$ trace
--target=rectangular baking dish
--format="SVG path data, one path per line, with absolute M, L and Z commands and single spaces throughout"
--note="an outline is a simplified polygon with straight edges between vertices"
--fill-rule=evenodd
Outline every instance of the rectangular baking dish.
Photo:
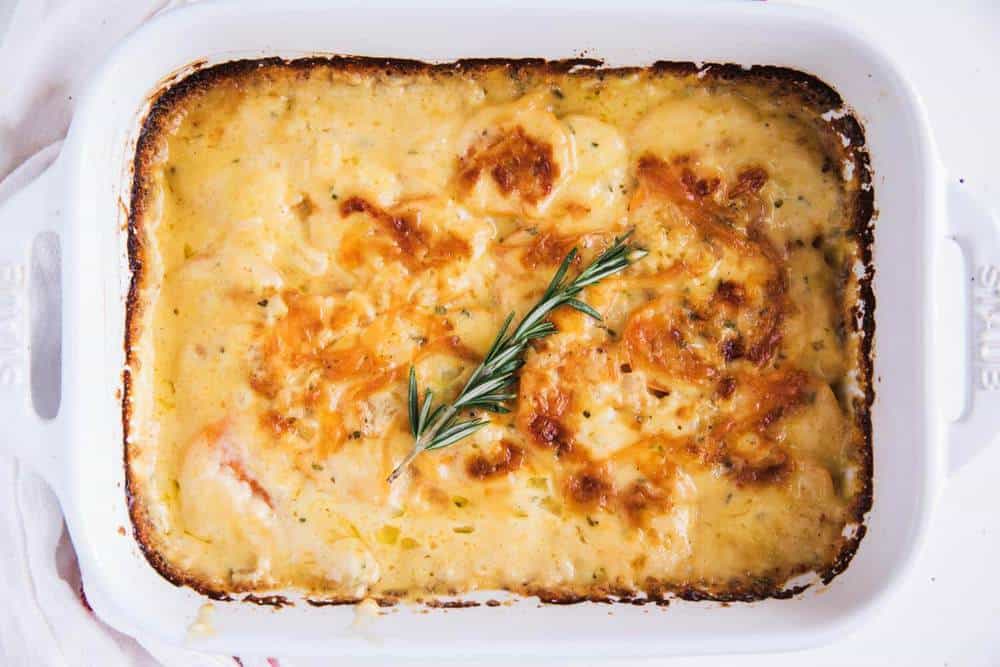
M 0 207 L 5 238 L 0 256 L 0 386 L 5 446 L 44 476 L 59 496 L 79 560 L 88 601 L 103 621 L 128 634 L 229 654 L 436 656 L 447 655 L 638 656 L 796 649 L 835 639 L 863 620 L 901 580 L 915 558 L 946 469 L 945 447 L 958 446 L 957 466 L 998 431 L 1000 411 L 986 411 L 1000 386 L 1000 343 L 988 320 L 1000 306 L 1000 232 L 995 222 L 946 185 L 918 98 L 883 54 L 870 41 L 823 13 L 761 3 L 586 9 L 431 9 L 337 8 L 324 1 L 206 2 L 164 14 L 144 26 L 116 49 L 80 102 L 60 157 L 38 180 Z M 527 598 L 501 606 L 443 609 L 404 606 L 358 624 L 353 607 L 314 607 L 302 601 L 281 609 L 238 601 L 214 601 L 209 632 L 189 632 L 207 598 L 167 582 L 149 566 L 131 532 L 122 464 L 121 397 L 125 301 L 129 285 L 126 226 L 136 137 L 152 95 L 166 83 L 200 66 L 241 58 L 292 57 L 335 53 L 440 61 L 480 57 L 602 58 L 609 66 L 648 64 L 658 60 L 780 65 L 814 74 L 838 90 L 865 125 L 876 190 L 875 295 L 874 506 L 867 519 L 867 534 L 849 568 L 831 583 L 788 599 L 729 605 L 675 601 L 668 607 L 594 604 L 544 605 Z M 62 249 L 61 403 L 55 419 L 41 419 L 32 404 L 27 266 L 34 238 L 45 231 L 58 233 Z

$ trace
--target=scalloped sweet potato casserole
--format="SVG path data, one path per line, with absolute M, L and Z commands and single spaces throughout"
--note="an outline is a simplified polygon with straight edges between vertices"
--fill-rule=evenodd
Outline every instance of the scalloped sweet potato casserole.
M 845 567 L 861 536 L 871 496 L 871 185 L 861 128 L 824 83 L 790 70 L 662 63 L 648 68 L 604 69 L 564 61 L 472 61 L 443 65 L 343 58 L 321 60 L 239 62 L 202 70 L 166 89 L 154 102 L 138 145 L 130 227 L 133 276 L 127 344 L 126 457 L 134 528 L 151 562 L 169 579 L 213 595 L 298 589 L 314 600 L 407 599 L 499 589 L 556 600 L 683 597 L 740 600 L 787 594 L 789 581 L 806 574 L 828 579 Z M 587 262 L 629 228 L 648 256 L 583 293 L 604 322 L 565 307 L 554 313 L 558 334 L 531 344 L 507 415 L 490 415 L 491 425 L 449 448 L 424 454 L 391 486 L 385 476 L 412 446 L 405 404 L 409 366 L 437 396 L 453 396 L 487 350 L 506 314 L 529 309 L 571 247 Z

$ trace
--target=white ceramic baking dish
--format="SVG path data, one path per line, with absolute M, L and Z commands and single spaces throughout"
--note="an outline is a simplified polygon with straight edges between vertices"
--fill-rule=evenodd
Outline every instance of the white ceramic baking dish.
M 202 3 L 163 15 L 136 32 L 114 52 L 80 103 L 59 159 L 41 178 L 0 208 L 0 387 L 4 445 L 42 474 L 58 493 L 78 556 L 88 599 L 99 617 L 124 632 L 231 654 L 533 655 L 628 656 L 793 649 L 838 638 L 880 604 L 914 559 L 944 473 L 947 447 L 981 447 L 998 430 L 1000 411 L 986 409 L 1000 387 L 998 314 L 987 327 L 990 303 L 1000 302 L 1000 229 L 946 186 L 918 98 L 878 48 L 836 19 L 811 11 L 760 3 L 636 8 L 620 1 L 601 9 L 456 10 L 337 8 L 324 1 Z M 239 602 L 216 602 L 210 635 L 190 638 L 188 629 L 206 598 L 168 583 L 149 566 L 132 536 L 124 487 L 120 402 L 124 305 L 128 283 L 124 233 L 136 135 L 153 91 L 193 63 L 270 56 L 295 57 L 320 53 L 342 53 L 441 61 L 464 57 L 599 57 L 611 65 L 638 65 L 667 60 L 783 65 L 815 74 L 838 90 L 864 122 L 874 170 L 877 208 L 874 445 L 874 507 L 867 520 L 868 533 L 849 568 L 826 587 L 816 587 L 792 599 L 730 605 L 677 601 L 666 608 L 594 604 L 554 606 L 527 599 L 508 606 L 430 611 L 403 607 L 358 628 L 352 607 L 313 607 L 302 602 L 280 610 Z M 62 313 L 61 404 L 55 419 L 42 419 L 32 407 L 26 275 L 32 241 L 43 230 L 58 232 L 62 247 Z M 979 300 L 980 320 L 973 320 L 973 296 Z M 948 245 L 948 236 L 958 239 L 963 253 Z M 945 405 L 961 417 L 949 422 Z M 941 263 L 938 250 L 956 254 Z

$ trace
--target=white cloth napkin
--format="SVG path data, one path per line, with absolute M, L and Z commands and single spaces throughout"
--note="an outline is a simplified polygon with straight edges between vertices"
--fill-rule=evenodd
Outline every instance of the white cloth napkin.
M 0 454 L 0 594 L 4 603 L 0 615 L 0 665 L 36 667 L 90 665 L 109 667 L 165 664 L 171 667 L 248 666 L 278 665 L 275 659 L 237 659 L 227 656 L 212 656 L 150 643 L 142 645 L 104 625 L 87 607 L 74 552 L 66 533 L 58 502 L 44 482 L 8 456 Z M 14 11 L 0 47 L 0 79 L 3 83 L 0 112 L 0 203 L 31 180 L 57 157 L 61 139 L 67 131 L 77 94 L 116 43 L 155 13 L 182 4 L 185 0 L 21 0 Z

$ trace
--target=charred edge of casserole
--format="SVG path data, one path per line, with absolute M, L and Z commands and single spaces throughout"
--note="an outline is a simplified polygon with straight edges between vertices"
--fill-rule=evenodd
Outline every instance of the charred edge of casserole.
M 708 601 L 722 603 L 745 602 L 754 602 L 766 599 L 789 599 L 809 589 L 809 584 L 783 588 L 764 578 L 753 582 L 742 583 L 725 592 L 711 592 L 693 585 L 678 586 L 665 584 L 648 583 L 650 590 L 641 595 L 630 589 L 611 589 L 605 594 L 581 595 L 552 590 L 529 590 L 526 594 L 536 596 L 543 602 L 549 604 L 568 605 L 586 602 L 603 603 L 624 603 L 639 606 L 649 604 L 660 606 L 668 606 L 672 600 L 694 601 Z
M 427 607 L 443 609 L 456 609 L 478 607 L 483 605 L 479 602 L 468 600 L 447 600 L 445 601 L 432 599 L 424 602 Z
M 239 601 L 251 603 L 261 606 L 268 606 L 280 609 L 286 606 L 292 606 L 295 604 L 282 595 L 270 595 L 260 596 L 252 594 L 248 594 L 241 598 Z
M 132 391 L 131 371 L 138 362 L 132 344 L 138 340 L 143 304 L 140 295 L 145 277 L 144 242 L 139 226 L 149 196 L 148 179 L 156 147 L 169 119 L 183 102 L 216 84 L 236 81 L 263 70 L 305 73 L 320 66 L 343 72 L 387 75 L 424 74 L 457 75 L 497 68 L 509 70 L 514 77 L 525 71 L 535 74 L 579 74 L 604 78 L 648 71 L 724 82 L 765 84 L 774 87 L 777 93 L 794 98 L 817 115 L 844 107 L 843 99 L 832 87 L 813 75 L 785 67 L 658 61 L 647 67 L 603 68 L 603 61 L 585 58 L 550 61 L 538 58 L 508 59 L 498 58 L 466 59 L 439 64 L 404 59 L 342 56 L 289 59 L 274 58 L 232 61 L 209 67 L 195 62 L 189 75 L 168 77 L 151 98 L 151 105 L 141 127 L 132 168 L 132 182 L 127 235 L 128 264 L 132 275 L 126 300 L 125 347 L 126 368 L 123 372 L 122 415 L 126 499 L 137 543 L 148 562 L 164 578 L 177 586 L 186 586 L 216 601 L 232 601 L 234 594 L 251 592 L 251 587 L 222 587 L 176 568 L 157 551 L 151 522 L 136 494 L 136 481 L 132 475 L 128 442 Z M 853 400 L 856 425 L 862 437 L 863 486 L 851 510 L 852 520 L 859 525 L 853 536 L 846 539 L 834 561 L 817 575 L 826 585 L 847 568 L 867 530 L 863 522 L 873 502 L 873 465 L 871 409 L 874 401 L 873 352 L 875 325 L 874 267 L 872 261 L 875 210 L 871 168 L 862 126 L 850 111 L 816 129 L 849 139 L 849 146 L 834 144 L 841 158 L 852 161 L 861 186 L 852 199 L 852 227 L 864 273 L 857 282 L 857 301 L 849 316 L 853 334 L 860 336 L 857 364 L 863 398 Z M 681 587 L 648 582 L 646 596 L 637 596 L 633 589 L 587 595 L 534 589 L 510 590 L 516 594 L 538 596 L 542 602 L 554 604 L 589 602 L 668 605 L 671 598 L 693 601 L 740 602 L 790 598 L 809 588 L 809 584 L 786 588 L 777 580 L 757 580 L 719 591 L 689 585 Z M 282 595 L 257 596 L 251 593 L 241 601 L 280 608 L 293 603 Z M 360 602 L 358 598 L 305 599 L 312 606 L 348 605 Z M 461 607 L 474 605 L 455 600 L 443 603 L 425 602 L 428 606 Z M 375 599 L 380 606 L 393 606 L 401 598 L 385 595 Z
M 860 261 L 865 269 L 857 284 L 857 300 L 850 314 L 854 333 L 860 337 L 857 360 L 858 374 L 864 396 L 853 401 L 855 421 L 863 441 L 862 453 L 863 485 L 852 509 L 853 517 L 858 526 L 853 536 L 846 541 L 834 562 L 820 575 L 823 583 L 828 584 L 848 567 L 867 531 L 864 519 L 873 506 L 874 486 L 873 431 L 871 415 L 875 397 L 874 376 L 875 299 L 874 288 L 875 269 L 873 259 L 876 210 L 874 201 L 873 176 L 869 155 L 865 147 L 864 129 L 853 114 L 849 113 L 830 122 L 835 131 L 850 141 L 849 159 L 853 162 L 855 171 L 859 176 L 859 188 L 852 203 L 852 225 Z
M 311 606 L 316 607 L 339 606 L 351 606 L 359 603 L 365 598 L 336 598 L 324 599 L 306 598 L 305 602 Z M 367 599 L 373 599 L 380 608 L 385 608 L 392 607 L 399 603 L 400 599 L 395 597 L 380 597 Z

